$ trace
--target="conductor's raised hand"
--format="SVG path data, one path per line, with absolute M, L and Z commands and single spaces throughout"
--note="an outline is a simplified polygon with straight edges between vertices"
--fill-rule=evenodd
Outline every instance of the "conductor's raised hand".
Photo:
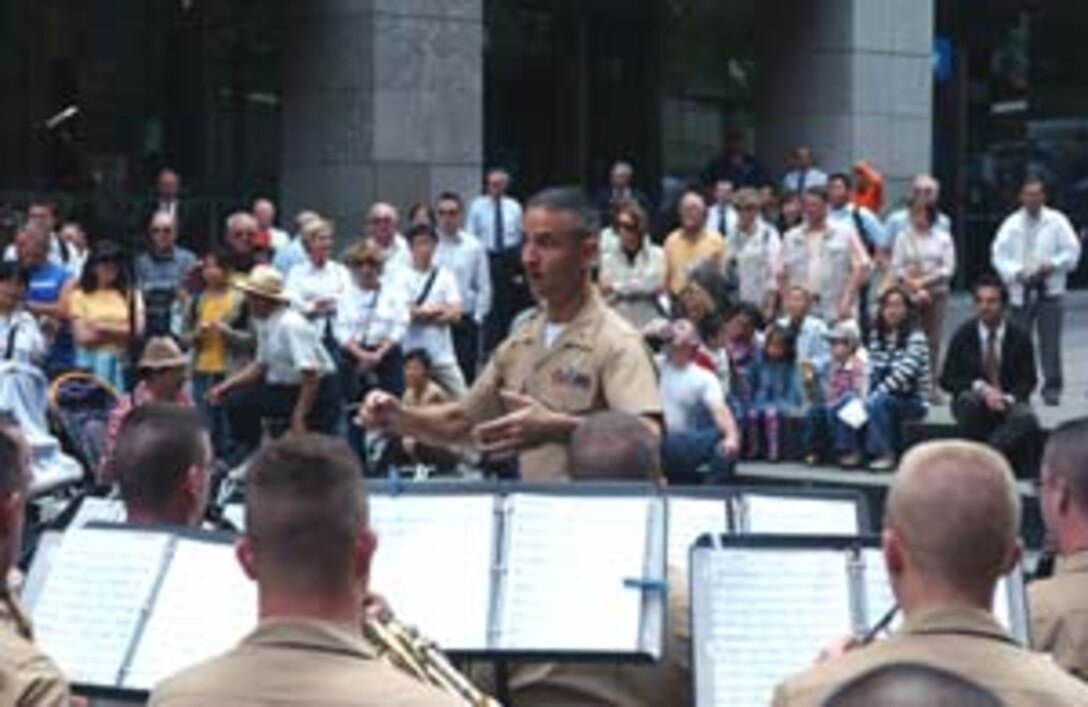
M 384 391 L 377 390 L 371 392 L 366 396 L 355 420 L 356 424 L 370 430 L 389 432 L 393 431 L 402 411 L 402 405 L 398 398 Z
M 558 437 L 566 423 L 566 416 L 552 412 L 534 398 L 511 391 L 503 391 L 499 393 L 507 413 L 501 417 L 479 425 L 473 431 L 479 450 L 491 458 L 498 459 L 511 457 L 523 450 L 531 448 Z

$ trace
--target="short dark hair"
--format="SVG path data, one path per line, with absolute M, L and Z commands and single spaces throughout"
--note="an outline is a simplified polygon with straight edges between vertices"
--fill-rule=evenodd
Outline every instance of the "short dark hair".
M 829 184 L 834 181 L 840 181 L 848 190 L 852 188 L 853 182 L 851 175 L 844 172 L 837 172 L 830 174 L 827 178 L 827 183 Z
M 571 186 L 550 187 L 538 192 L 529 199 L 525 207 L 525 211 L 536 209 L 554 212 L 562 212 L 574 215 L 576 219 L 576 224 L 572 232 L 575 237 L 582 238 L 591 236 L 596 232 L 597 222 L 596 213 L 585 194 L 580 188 Z
M 871 707 L 877 705 L 884 707 L 1002 707 L 1001 699 L 982 687 L 957 674 L 927 665 L 915 663 L 892 663 L 875 668 L 851 680 L 839 688 L 823 703 L 824 707 Z
M 235 271 L 235 262 L 232 252 L 225 245 L 215 245 L 205 254 L 205 258 L 213 260 L 218 267 L 229 273 Z
M 608 411 L 594 414 L 587 417 L 577 426 L 571 436 L 569 457 L 570 463 L 569 476 L 576 481 L 604 481 L 659 482 L 661 478 L 658 440 L 641 418 L 633 414 Z
M 425 349 L 419 348 L 414 348 L 405 353 L 403 359 L 403 363 L 406 364 L 411 361 L 417 361 L 423 366 L 426 371 L 430 372 L 432 363 L 430 355 Z
M 423 237 L 427 237 L 434 241 L 438 240 L 437 234 L 433 226 L 428 223 L 418 223 L 411 226 L 405 234 L 406 241 L 410 244 L 414 242 L 416 238 Z
M 0 261 L 0 282 L 15 282 L 24 288 L 27 284 L 28 277 L 27 271 L 16 262 L 12 261 Z
M 1082 510 L 1088 511 L 1088 417 L 1082 417 L 1062 424 L 1049 435 L 1045 446 L 1043 465 L 1058 477 L 1065 480 L 1073 497 Z
M 989 273 L 985 273 L 976 278 L 971 289 L 973 297 L 977 299 L 978 291 L 985 288 L 991 288 L 999 290 L 1003 304 L 1008 302 L 1008 291 L 1004 283 L 995 275 Z
M 822 201 L 826 202 L 828 198 L 826 186 L 814 185 L 805 188 L 802 195 L 818 197 Z
M 1037 175 L 1028 175 L 1022 183 L 1021 188 L 1022 189 L 1033 186 L 1037 186 L 1045 192 L 1047 188 L 1045 180 Z
M 43 207 L 47 209 L 54 218 L 57 218 L 59 209 L 57 203 L 54 199 L 44 196 L 38 195 L 32 197 L 29 201 L 27 207 L 27 212 L 34 207 Z
M 252 540 L 261 579 L 282 590 L 301 593 L 338 591 L 351 584 L 352 578 L 347 559 L 353 552 L 359 535 L 367 526 L 367 515 L 361 468 L 357 457 L 342 440 L 318 434 L 300 434 L 286 437 L 262 447 L 251 463 L 247 476 L 245 523 L 246 535 Z
M 420 213 L 424 214 L 428 223 L 433 224 L 435 221 L 435 215 L 434 211 L 430 205 L 424 202 L 416 202 L 409 207 L 408 212 L 408 217 L 409 221 L 414 221 Z
M 207 449 L 207 434 L 199 413 L 191 407 L 165 403 L 148 403 L 131 410 L 122 423 L 110 462 L 110 470 L 118 481 L 122 499 L 126 505 L 134 505 L 154 511 L 162 511 L 168 507 L 184 477 L 192 467 L 205 465 Z
M 461 196 L 457 192 L 449 191 L 443 191 L 437 196 L 436 202 L 449 201 L 455 202 L 460 209 L 463 205 L 463 201 Z

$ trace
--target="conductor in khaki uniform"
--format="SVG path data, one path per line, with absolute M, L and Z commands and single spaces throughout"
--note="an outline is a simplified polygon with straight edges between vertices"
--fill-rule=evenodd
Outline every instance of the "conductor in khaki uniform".
M 1052 654 L 1056 662 L 1082 680 L 1088 680 L 1088 418 L 1066 423 L 1051 434 L 1048 440 L 1040 473 L 1040 505 L 1049 536 L 1057 555 L 1054 574 L 1051 578 L 1031 583 L 1028 590 L 1033 646 L 1038 650 Z
M 358 461 L 344 442 L 319 435 L 301 434 L 264 446 L 252 462 L 247 475 L 246 530 L 238 542 L 237 555 L 243 571 L 257 582 L 260 620 L 258 628 L 230 652 L 169 678 L 154 689 L 150 705 L 174 707 L 247 707 L 293 705 L 351 707 L 457 707 L 459 700 L 418 682 L 378 659 L 374 648 L 361 636 L 362 610 L 376 538 L 369 529 Z
M 534 297 L 543 304 L 540 313 L 500 345 L 486 369 L 465 397 L 457 403 L 406 409 L 391 395 L 375 391 L 367 397 L 359 420 L 365 427 L 414 437 L 429 444 L 456 444 L 473 435 L 480 451 L 494 458 L 518 454 L 522 478 L 533 482 L 566 479 L 569 437 L 586 415 L 605 409 L 642 416 L 655 431 L 659 430 L 660 406 L 657 378 L 650 354 L 637 331 L 605 304 L 590 280 L 598 249 L 591 207 L 578 189 L 553 188 L 536 195 L 526 205 L 523 226 L 522 262 Z
M 1052 707 L 1088 704 L 1088 687 L 1066 674 L 1047 657 L 1018 647 L 990 613 L 996 581 L 1019 562 L 1020 504 L 1009 464 L 991 449 L 971 442 L 936 442 L 916 446 L 904 458 L 887 498 L 883 553 L 893 592 L 905 616 L 905 624 L 890 638 L 836 657 L 780 685 L 774 697 L 774 707 L 818 707 L 839 687 L 862 674 L 889 663 L 910 662 L 942 669 L 989 690 L 1008 707 Z
M 682 571 L 670 567 L 667 585 L 667 617 L 664 650 L 661 660 L 653 664 L 594 662 L 520 663 L 509 666 L 508 689 L 511 703 L 519 707 L 552 707 L 558 705 L 585 707 L 686 707 L 691 704 L 691 640 L 687 578 Z M 571 479 L 575 482 L 624 482 L 664 484 L 658 459 L 658 439 L 636 416 L 622 413 L 602 412 L 588 417 L 571 436 Z M 482 690 L 495 694 L 496 688 L 485 679 L 481 683 Z
M 31 623 L 12 594 L 7 581 L 21 544 L 27 493 L 29 485 L 29 450 L 14 420 L 1 420 L 0 425 L 0 683 L 0 705 L 24 707 L 67 707 L 71 698 L 67 682 L 55 664 L 33 644 Z

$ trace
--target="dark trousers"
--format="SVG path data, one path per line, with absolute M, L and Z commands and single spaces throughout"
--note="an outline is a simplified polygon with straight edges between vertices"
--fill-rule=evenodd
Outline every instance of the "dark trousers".
M 263 430 L 262 423 L 267 419 L 287 429 L 300 391 L 300 385 L 281 385 L 262 383 L 231 391 L 224 402 L 229 426 L 234 443 L 229 464 L 241 463 L 260 446 Z M 338 383 L 336 375 L 326 375 L 321 380 L 317 394 L 306 420 L 308 430 L 328 434 L 335 434 L 341 415 L 341 408 Z
M 465 315 L 459 322 L 451 327 L 452 338 L 458 365 L 465 379 L 465 383 L 470 386 L 476 377 L 480 345 L 480 328 L 470 315 Z
M 489 262 L 493 293 L 493 307 L 484 324 L 484 357 L 490 354 L 507 338 L 511 322 L 518 313 L 532 305 L 532 300 L 525 283 L 520 260 L 520 251 L 515 247 L 500 253 L 489 253 Z
M 859 453 L 861 449 L 861 432 L 842 421 L 838 413 L 855 398 L 852 394 L 833 404 L 812 404 L 807 412 L 803 430 L 805 452 L 818 454 L 822 459 L 827 455 L 829 441 L 836 457 Z
M 350 354 L 345 353 L 345 362 L 341 371 L 341 376 L 349 396 L 349 402 L 358 402 L 363 400 L 367 394 L 373 390 L 381 390 L 400 398 L 405 391 L 403 352 L 400 346 L 392 346 L 377 366 L 369 371 L 362 373 L 353 365 L 354 359 Z M 347 440 L 349 445 L 356 453 L 366 470 L 368 463 L 365 430 L 354 424 L 349 416 L 347 427 Z
M 987 443 L 1003 454 L 1010 462 L 1020 475 L 1030 474 L 1038 457 L 1041 438 L 1040 424 L 1028 405 L 1021 403 L 1015 403 L 1002 412 L 988 409 L 983 396 L 973 391 L 967 391 L 957 395 L 952 403 L 952 413 L 963 436 L 975 441 Z
M 710 483 L 726 481 L 732 476 L 735 461 L 725 456 L 721 448 L 723 435 L 716 427 L 688 432 L 674 432 L 664 435 L 661 445 L 661 460 L 667 478 L 671 483 L 684 484 L 706 482 Z
M 1042 390 L 1044 395 L 1061 393 L 1063 386 L 1063 377 L 1061 353 L 1064 311 L 1062 300 L 1059 296 L 1041 296 L 1028 301 L 1022 306 L 1011 308 L 1011 318 L 1014 324 L 1030 336 L 1037 336 L 1038 352 L 1044 379 Z
M 904 422 L 924 419 L 926 412 L 926 406 L 921 400 L 910 396 L 901 396 L 882 393 L 875 393 L 867 400 L 866 407 L 869 418 L 866 436 L 866 448 L 871 457 L 881 457 L 899 454 L 901 450 L 902 427 Z

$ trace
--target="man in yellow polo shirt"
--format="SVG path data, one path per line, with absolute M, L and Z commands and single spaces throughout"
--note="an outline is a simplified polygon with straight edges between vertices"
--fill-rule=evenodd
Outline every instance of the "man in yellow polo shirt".
M 713 262 L 719 271 L 723 271 L 726 258 L 726 245 L 722 235 L 706 229 L 706 204 L 703 196 L 697 190 L 688 190 L 681 196 L 678 207 L 679 211 L 680 227 L 669 235 L 664 244 L 666 263 L 666 283 L 668 291 L 673 295 L 678 295 L 687 283 L 690 272 L 698 265 L 705 261 Z

